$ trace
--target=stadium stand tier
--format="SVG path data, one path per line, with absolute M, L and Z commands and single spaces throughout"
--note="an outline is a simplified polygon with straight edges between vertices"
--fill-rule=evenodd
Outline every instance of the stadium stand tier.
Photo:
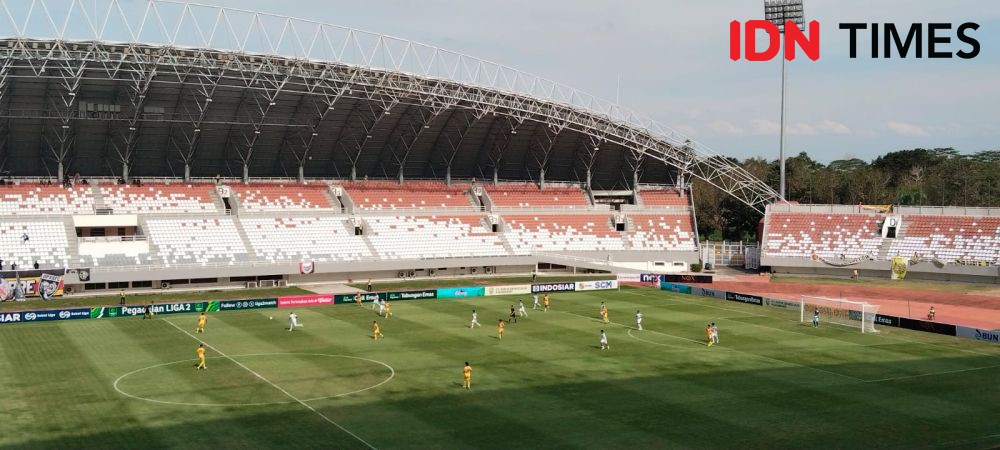
M 766 254 L 776 256 L 810 258 L 814 255 L 827 258 L 854 258 L 872 254 L 878 249 L 882 241 L 880 226 L 883 216 L 871 214 L 845 214 L 775 213 L 770 216 L 767 240 L 763 250 Z
M 369 239 L 381 259 L 391 259 L 448 258 L 486 256 L 506 256 L 510 255 L 497 233 L 492 232 L 484 222 L 486 217 L 479 215 L 461 216 L 371 216 L 364 218 L 370 232 Z
M 392 182 L 364 182 L 344 183 L 340 184 L 350 195 L 356 207 L 365 210 L 427 209 L 448 208 L 471 208 L 475 206 L 471 199 L 470 188 L 468 184 L 456 184 L 448 185 L 442 182 L 434 182 L 414 181 L 402 185 Z
M 596 251 L 625 250 L 625 242 L 621 233 L 614 229 L 611 216 L 607 214 L 567 214 L 551 215 L 503 214 L 503 218 L 506 224 L 504 235 L 512 247 L 526 253 L 538 250 L 543 251 Z
M 548 187 L 540 190 L 536 184 L 522 184 L 506 183 L 508 184 L 487 185 L 486 189 L 494 205 L 503 208 L 517 208 L 548 207 L 569 209 L 589 207 L 590 203 L 584 191 L 577 187 Z
M 70 188 L 54 185 L 30 184 L 7 184 L 0 187 L 0 216 L 13 215 L 55 215 L 78 214 L 92 214 L 94 210 L 94 197 L 90 186 L 81 186 Z
M 146 221 L 148 235 L 151 242 L 157 249 L 157 254 L 164 265 L 186 264 L 229 263 L 247 259 L 248 252 L 233 220 L 227 216 L 219 218 L 187 219 L 151 219 Z
M 852 274 L 855 269 L 862 274 L 882 276 L 890 272 L 892 259 L 903 257 L 908 275 L 922 278 L 978 282 L 999 282 L 997 268 L 1000 264 L 1000 210 L 984 208 L 938 207 L 913 207 L 901 206 L 889 209 L 872 207 L 837 205 L 770 205 L 766 214 L 760 263 L 778 272 L 839 275 Z M 868 209 L 882 209 L 875 213 Z
M 905 228 L 905 236 L 893 240 L 889 252 L 891 256 L 899 256 L 910 257 L 915 255 L 919 258 L 923 257 L 946 261 L 960 260 L 965 261 L 979 261 L 1000 264 L 1000 217 L 938 216 L 904 215 L 901 222 Z
M 69 246 L 64 223 L 57 221 L 30 221 L 0 220 L 0 257 L 3 261 L 3 265 L 8 269 L 13 262 L 21 270 L 32 268 L 37 261 L 41 268 L 66 267 L 69 261 L 67 250 Z
M 697 247 L 697 240 L 691 214 L 629 214 L 629 218 L 632 230 L 628 236 L 629 247 L 634 250 L 677 251 L 695 251 Z
M 247 218 L 239 219 L 251 246 L 258 258 L 267 262 L 312 260 L 321 262 L 366 259 L 373 256 L 361 236 L 355 236 L 352 225 L 344 217 L 326 217 L 312 216 L 308 217 Z
M 255 183 L 254 184 L 233 186 L 234 191 L 239 199 L 241 209 L 249 212 L 328 209 L 335 208 L 328 197 L 329 187 L 325 184 L 277 184 Z
M 101 185 L 100 190 L 105 207 L 111 208 L 114 212 L 137 213 L 156 213 L 201 212 L 214 212 L 218 211 L 212 197 L 214 186 L 210 184 L 145 184 L 138 186 L 121 184 L 123 185 Z
M 690 202 L 689 197 L 679 190 L 673 189 L 644 189 L 639 192 L 643 206 L 650 207 L 658 207 L 685 208 L 690 206 Z

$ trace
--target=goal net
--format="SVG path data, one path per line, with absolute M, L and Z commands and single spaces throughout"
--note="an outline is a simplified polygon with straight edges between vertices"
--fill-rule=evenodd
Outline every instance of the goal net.
M 874 327 L 876 315 L 880 306 L 864 302 L 810 296 L 800 296 L 800 321 L 804 323 L 812 323 L 815 311 L 819 311 L 819 323 L 824 324 L 835 324 L 860 329 L 862 333 L 872 333 L 877 331 Z

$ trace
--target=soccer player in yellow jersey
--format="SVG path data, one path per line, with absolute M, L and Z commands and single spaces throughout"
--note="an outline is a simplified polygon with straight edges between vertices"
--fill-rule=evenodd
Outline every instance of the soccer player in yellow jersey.
M 373 339 L 377 341 L 380 337 L 384 339 L 384 336 L 381 331 L 380 325 L 376 322 L 378 321 L 373 321 L 372 329 L 373 335 Z
M 202 369 L 207 369 L 206 362 L 205 349 L 204 344 L 200 344 L 196 350 L 198 361 L 197 369 L 201 370 Z
M 600 308 L 600 315 L 604 323 L 609 323 L 608 312 L 608 310 L 605 303 L 603 302 L 602 301 Z
M 465 365 L 463 371 L 464 381 L 462 386 L 466 389 L 471 389 L 471 376 L 472 370 L 469 362 L 465 362 Z
M 502 339 L 503 334 L 505 327 L 505 325 L 503 319 L 499 319 L 498 324 L 498 339 Z
M 207 317 L 206 315 L 203 311 L 199 316 L 197 322 L 196 332 L 200 333 L 204 333 L 204 331 L 207 321 Z
M 543 297 L 543 304 L 544 308 L 543 311 L 546 312 L 549 310 L 550 301 L 549 294 L 545 293 Z
M 385 318 L 388 318 L 392 316 L 392 310 L 391 303 L 387 301 L 384 302 L 385 306 Z
M 706 325 L 707 346 L 710 347 L 713 345 L 712 332 L 712 328 L 711 324 Z
M 355 301 L 358 306 L 362 306 L 362 297 L 360 292 L 357 292 L 355 296 Z

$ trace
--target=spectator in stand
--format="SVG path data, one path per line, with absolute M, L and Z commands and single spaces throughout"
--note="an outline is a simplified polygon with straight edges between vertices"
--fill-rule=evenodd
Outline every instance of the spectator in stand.
M 34 269 L 38 270 L 40 266 L 38 261 L 35 261 L 33 265 Z

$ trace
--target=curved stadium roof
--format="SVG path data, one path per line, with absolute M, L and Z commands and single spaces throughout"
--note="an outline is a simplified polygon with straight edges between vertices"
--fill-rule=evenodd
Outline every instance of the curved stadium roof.
M 290 177 L 301 173 L 307 177 L 440 178 L 444 176 L 539 180 L 586 181 L 605 189 L 631 185 L 635 171 L 643 183 L 673 183 L 679 173 L 703 178 L 757 209 L 779 197 L 772 188 L 706 147 L 627 109 L 555 82 L 502 65 L 399 38 L 306 20 L 250 11 L 169 1 L 0 0 L 0 169 L 14 176 L 54 176 L 61 171 L 89 176 L 183 176 L 186 166 L 192 176 Z

